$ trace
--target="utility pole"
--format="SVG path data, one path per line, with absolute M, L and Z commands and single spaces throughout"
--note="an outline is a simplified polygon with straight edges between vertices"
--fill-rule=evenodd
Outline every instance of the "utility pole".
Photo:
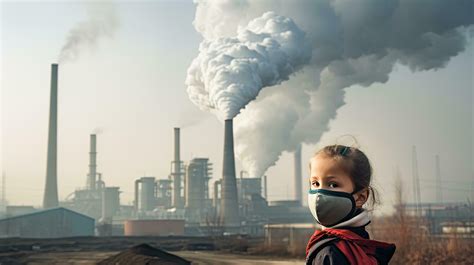
M 441 175 L 440 164 L 439 155 L 436 155 L 435 157 L 436 169 L 436 199 L 437 203 L 443 203 L 443 197 L 441 185 Z
M 421 215 L 421 201 L 420 188 L 419 181 L 417 155 L 416 148 L 414 145 L 412 148 L 412 167 L 413 187 L 413 194 L 416 212 L 416 216 L 418 219 Z

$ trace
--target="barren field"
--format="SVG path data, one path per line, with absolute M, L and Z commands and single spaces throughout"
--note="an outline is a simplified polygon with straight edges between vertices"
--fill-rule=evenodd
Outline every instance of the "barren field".
M 20 264 L 94 264 L 139 244 L 145 243 L 156 248 L 161 249 L 190 261 L 192 265 L 217 264 L 231 265 L 235 264 L 252 265 L 268 264 L 272 265 L 301 264 L 305 262 L 301 259 L 293 259 L 281 257 L 250 255 L 243 251 L 256 242 L 252 240 L 235 237 L 230 237 L 217 239 L 192 237 L 110 237 L 106 238 L 90 237 L 83 238 L 49 239 L 22 239 L 18 238 L 8 239 L 0 239 L 0 265 L 9 264 L 13 265 Z M 197 251 L 192 249 L 204 249 Z
M 247 256 L 215 252 L 205 251 L 179 251 L 177 252 L 171 252 L 171 253 L 191 261 L 193 265 L 223 264 L 224 265 L 261 265 L 265 264 L 274 265 L 290 265 L 303 264 L 304 260 L 298 260 L 294 259 L 290 260 L 285 259 L 273 260 L 267 257 L 251 256 Z M 38 253 L 24 256 L 15 260 L 10 260 L 11 263 L 0 263 L 1 264 L 17 264 L 40 265 L 49 264 L 53 265 L 66 264 L 94 264 L 108 257 L 118 253 L 119 252 L 100 252 L 95 251 L 91 252 L 67 252 L 45 253 Z

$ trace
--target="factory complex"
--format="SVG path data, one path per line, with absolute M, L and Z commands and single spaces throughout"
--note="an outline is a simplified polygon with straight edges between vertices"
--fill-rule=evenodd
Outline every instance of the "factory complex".
M 277 201 L 268 201 L 266 176 L 248 176 L 247 172 L 240 171 L 237 178 L 235 164 L 233 130 L 233 119 L 226 120 L 224 128 L 223 168 L 222 177 L 210 183 L 213 173 L 213 164 L 207 157 L 196 157 L 188 161 L 182 161 L 180 153 L 180 128 L 173 128 L 174 156 L 170 163 L 170 174 L 161 178 L 154 176 L 142 176 L 130 181 L 134 188 L 134 196 L 133 205 L 122 205 L 120 198 L 120 187 L 108 186 L 106 181 L 98 171 L 97 158 L 98 153 L 97 146 L 98 138 L 97 134 L 90 134 L 89 162 L 86 186 L 77 189 L 63 201 L 58 200 L 57 148 L 58 130 L 58 64 L 51 64 L 51 88 L 45 188 L 44 187 L 43 209 L 37 209 L 31 206 L 5 206 L 4 218 L 0 220 L 0 237 L 9 237 L 52 238 L 78 236 L 168 236 L 172 235 L 201 236 L 211 236 L 243 234 L 253 236 L 264 236 L 269 225 L 288 224 L 313 223 L 312 217 L 307 208 L 302 206 L 301 147 L 295 153 L 295 200 Z

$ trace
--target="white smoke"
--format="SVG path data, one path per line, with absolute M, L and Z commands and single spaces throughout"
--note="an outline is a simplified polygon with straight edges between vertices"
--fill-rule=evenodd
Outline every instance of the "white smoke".
M 105 37 L 113 37 L 114 34 L 119 25 L 119 21 L 116 12 L 116 7 L 113 1 L 109 0 L 96 3 L 87 3 L 87 11 L 88 19 L 79 23 L 69 31 L 64 44 L 60 52 L 58 59 L 59 63 L 76 60 L 82 49 L 86 48 L 93 49 L 95 48 L 100 38 Z
M 311 49 L 303 31 L 301 31 L 291 19 L 277 15 L 272 12 L 268 12 L 249 22 L 247 26 L 238 28 L 236 37 L 227 37 L 204 40 L 200 45 L 199 54 L 193 61 L 188 70 L 186 81 L 188 95 L 192 102 L 202 109 L 211 111 L 224 120 L 234 118 L 251 100 L 255 99 L 262 88 L 279 84 L 310 61 L 311 55 Z
M 317 143 L 324 132 L 328 130 L 330 121 L 336 118 L 338 109 L 345 104 L 344 100 L 345 88 L 355 85 L 368 86 L 376 82 L 383 83 L 387 81 L 394 65 L 398 63 L 409 66 L 411 70 L 418 71 L 442 68 L 455 56 L 464 50 L 466 45 L 465 28 L 469 29 L 474 22 L 473 9 L 473 1 L 467 0 L 452 1 L 436 0 L 429 1 L 395 0 L 380 1 L 376 0 L 349 1 L 343 0 L 316 0 L 312 1 L 262 0 L 257 1 L 239 0 L 227 1 L 197 1 L 195 27 L 204 37 L 214 39 L 231 36 L 252 19 L 266 12 L 271 11 L 293 19 L 298 26 L 304 31 L 312 46 L 312 56 L 311 63 L 298 72 L 292 79 L 274 88 L 262 91 L 235 119 L 235 133 L 236 153 L 251 176 L 261 176 L 269 167 L 275 163 L 283 151 L 292 151 L 301 143 Z

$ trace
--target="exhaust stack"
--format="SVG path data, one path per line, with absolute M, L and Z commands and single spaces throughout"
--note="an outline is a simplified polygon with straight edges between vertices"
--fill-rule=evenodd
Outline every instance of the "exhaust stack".
M 51 83 L 50 106 L 49 126 L 48 137 L 47 162 L 46 177 L 45 190 L 44 194 L 43 207 L 44 209 L 53 208 L 58 206 L 58 199 L 57 176 L 57 112 L 58 90 L 58 64 L 51 64 Z
M 183 202 L 181 196 L 181 178 L 182 174 L 181 170 L 180 149 L 180 128 L 174 128 L 174 160 L 172 164 L 172 171 L 173 189 L 172 206 L 178 208 L 183 208 Z
M 223 226 L 225 232 L 239 232 L 240 228 L 239 210 L 237 194 L 234 148 L 233 135 L 233 123 L 232 119 L 225 120 L 224 152 L 223 159 L 223 173 L 221 191 L 221 199 L 220 222 Z
M 96 188 L 97 165 L 96 160 L 97 155 L 96 148 L 96 134 L 91 134 L 90 137 L 90 150 L 89 154 L 90 158 L 89 167 L 89 172 L 87 182 L 87 186 L 89 190 L 95 190 Z
M 301 206 L 302 204 L 302 177 L 301 156 L 301 144 L 299 144 L 294 154 L 294 180 L 295 200 L 297 200 Z

